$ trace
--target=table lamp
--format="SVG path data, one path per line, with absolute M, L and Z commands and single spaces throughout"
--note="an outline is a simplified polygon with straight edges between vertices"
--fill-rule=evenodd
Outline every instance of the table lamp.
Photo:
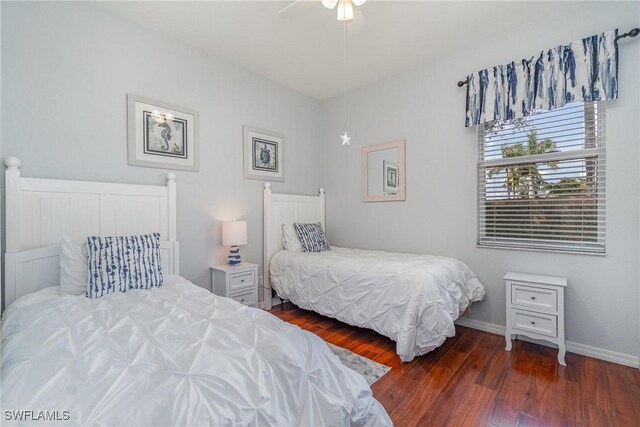
M 247 244 L 247 225 L 246 221 L 237 221 L 232 221 L 222 223 L 222 242 L 223 246 L 230 246 L 230 251 L 228 257 L 228 265 L 233 266 L 237 265 L 241 263 L 241 258 L 238 246 Z

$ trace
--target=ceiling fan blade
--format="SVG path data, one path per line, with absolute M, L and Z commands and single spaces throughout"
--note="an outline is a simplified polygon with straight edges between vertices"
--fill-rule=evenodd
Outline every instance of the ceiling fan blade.
M 296 16 L 303 11 L 308 9 L 316 5 L 321 0 L 295 0 L 277 13 L 284 18 L 288 19 L 292 19 Z
M 365 26 L 365 20 L 362 11 L 358 9 L 354 9 L 354 19 L 347 24 L 347 28 L 349 35 L 353 35 L 357 34 L 363 30 Z

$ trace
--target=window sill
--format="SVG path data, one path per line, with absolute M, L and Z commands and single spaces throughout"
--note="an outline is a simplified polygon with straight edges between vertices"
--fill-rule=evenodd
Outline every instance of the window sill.
M 590 256 L 605 257 L 607 254 L 605 249 L 605 252 L 582 251 L 578 250 L 564 249 L 537 248 L 531 247 L 520 247 L 504 245 L 494 244 L 496 245 L 486 244 L 478 244 L 477 242 L 476 246 L 477 248 L 488 249 L 495 249 L 513 251 L 538 252 L 560 254 L 585 256 Z

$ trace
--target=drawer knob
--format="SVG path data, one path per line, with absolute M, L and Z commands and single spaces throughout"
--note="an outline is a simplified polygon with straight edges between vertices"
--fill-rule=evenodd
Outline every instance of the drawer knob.
M 241 301 L 244 302 L 245 300 L 245 298 L 242 298 Z
M 534 325 L 537 323 L 535 321 L 531 321 L 531 324 Z
M 241 282 L 244 282 L 246 280 L 242 279 L 241 278 Z
M 531 299 L 534 300 L 537 298 L 535 296 L 531 296 Z

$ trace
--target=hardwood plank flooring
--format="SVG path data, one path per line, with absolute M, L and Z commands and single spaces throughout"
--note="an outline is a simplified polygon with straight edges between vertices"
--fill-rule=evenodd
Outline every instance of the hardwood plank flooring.
M 489 427 L 526 426 L 586 426 L 607 427 L 640 426 L 640 370 L 570 353 L 566 355 L 567 367 L 562 367 L 556 363 L 557 350 L 516 340 L 511 352 L 504 351 L 504 337 L 459 326 L 455 337 L 448 338 L 441 347 L 408 363 L 402 363 L 395 352 L 395 342 L 372 331 L 352 326 L 287 303 L 283 311 L 278 305 L 270 312 L 283 320 L 315 333 L 326 341 L 391 367 L 391 371 L 371 386 L 374 395 L 386 409 L 396 426 L 484 426 Z

